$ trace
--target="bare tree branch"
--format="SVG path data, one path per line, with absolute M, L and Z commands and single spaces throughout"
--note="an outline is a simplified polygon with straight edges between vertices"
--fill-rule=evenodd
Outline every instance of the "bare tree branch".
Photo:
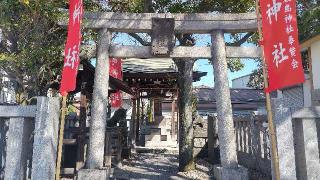
M 151 43 L 144 40 L 143 41 L 143 37 L 142 39 L 138 34 L 134 33 L 128 33 L 129 35 L 138 41 L 141 45 L 146 46 L 150 46 L 151 44 Z
M 141 37 L 137 34 L 135 33 L 127 33 L 141 44 L 141 45 L 146 46 L 151 46 L 151 42 L 148 42 L 146 41 Z M 153 11 L 152 6 L 152 0 L 144 0 L 144 5 L 143 12 L 146 13 L 151 13 Z
M 185 46 L 194 46 L 196 42 L 196 41 L 192 36 L 192 34 L 177 34 L 176 37 L 178 40 L 180 44 L 180 45 Z
M 255 32 L 252 32 L 248 33 L 238 41 L 231 43 L 226 43 L 227 46 L 239 46 L 246 42 L 254 33 Z

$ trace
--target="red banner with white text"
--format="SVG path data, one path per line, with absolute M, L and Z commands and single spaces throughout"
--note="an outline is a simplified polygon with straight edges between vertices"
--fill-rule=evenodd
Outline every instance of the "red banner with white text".
M 60 89 L 60 93 L 64 96 L 65 95 L 69 92 L 74 90 L 76 85 L 76 80 L 78 69 L 79 62 L 80 60 L 79 55 L 81 39 L 81 24 L 83 13 L 83 4 L 82 0 L 70 0 L 69 7 L 69 14 L 68 33 L 67 40 L 64 53 L 64 65 L 62 73 L 62 77 Z
M 117 79 L 122 80 L 122 60 L 119 58 L 109 58 L 109 63 L 110 67 L 109 72 L 110 76 L 111 76 Z M 122 104 L 122 98 L 120 90 L 117 90 L 117 92 L 113 93 L 110 95 L 111 103 L 111 107 L 120 107 Z
M 266 61 L 269 81 L 269 86 L 265 92 L 269 92 L 286 87 L 292 86 L 304 82 L 304 74 L 300 52 L 298 37 L 298 33 L 296 13 L 296 4 L 295 0 L 260 0 L 260 4 L 262 20 L 262 26 L 263 38 L 262 42 L 264 49 L 264 53 Z

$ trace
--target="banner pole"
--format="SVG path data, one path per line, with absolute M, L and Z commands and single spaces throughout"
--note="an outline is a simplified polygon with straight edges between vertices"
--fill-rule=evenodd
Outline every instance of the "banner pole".
M 67 95 L 63 95 L 65 96 L 62 96 L 62 103 L 61 114 L 60 119 L 61 119 L 59 131 L 59 136 L 58 151 L 57 156 L 56 169 L 56 173 L 55 180 L 60 180 L 60 175 L 61 163 L 62 151 L 63 143 L 64 127 L 65 121 L 66 109 L 66 103 Z
M 270 94 L 269 92 L 265 92 L 266 98 L 266 104 L 267 114 L 268 120 L 269 134 L 271 138 L 271 149 L 272 153 L 271 155 L 273 166 L 275 178 L 276 180 L 280 180 L 279 160 L 278 155 L 276 141 L 276 135 L 274 126 L 273 121 L 273 117 L 271 105 L 271 101 Z M 264 86 L 266 90 L 269 86 L 268 81 L 268 75 L 266 63 L 263 48 L 263 43 L 259 46 L 261 46 L 261 57 L 263 64 L 263 72 Z M 255 0 L 256 6 L 256 12 L 258 28 L 259 38 L 260 42 L 263 39 L 262 36 L 259 8 L 259 0 Z

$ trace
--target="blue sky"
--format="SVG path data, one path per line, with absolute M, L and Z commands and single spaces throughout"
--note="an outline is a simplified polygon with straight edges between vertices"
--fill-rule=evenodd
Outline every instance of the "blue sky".
M 196 66 L 199 71 L 207 72 L 207 76 L 203 77 L 200 81 L 194 83 L 194 86 L 204 85 L 206 86 L 213 87 L 214 85 L 213 67 L 209 63 L 207 59 L 200 59 L 196 62 Z M 229 84 L 231 88 L 231 84 L 232 80 L 233 79 L 246 75 L 250 74 L 253 70 L 257 68 L 257 62 L 252 59 L 241 59 L 241 61 L 244 65 L 244 68 L 239 71 L 235 72 L 231 72 L 231 71 L 228 72 Z M 198 41 L 197 42 L 196 46 L 202 46 L 211 45 L 211 39 L 210 35 L 195 35 Z M 225 41 L 227 42 L 231 42 L 231 40 L 228 34 L 225 34 Z M 243 46 L 253 46 L 253 44 L 244 43 Z
M 201 78 L 201 80 L 192 84 L 195 86 L 203 85 L 211 87 L 214 87 L 213 68 L 212 66 L 207 59 L 198 59 L 195 64 L 196 68 L 198 71 L 207 72 L 207 76 Z M 231 80 L 251 73 L 253 71 L 252 70 L 256 69 L 258 64 L 253 60 L 251 59 L 241 59 L 242 63 L 244 63 L 244 67 L 242 70 L 235 72 L 230 72 L 230 70 L 228 74 L 229 82 L 230 88 L 231 86 Z M 133 39 L 126 34 L 125 34 L 120 33 L 113 41 L 113 42 L 125 45 L 131 45 L 136 44 Z M 211 45 L 211 39 L 210 35 L 195 35 L 196 39 L 197 39 L 196 44 L 196 46 L 204 46 Z M 231 41 L 228 34 L 226 34 L 224 39 L 228 42 Z M 253 46 L 250 44 L 246 43 L 242 46 Z
M 202 85 L 212 87 L 214 86 L 213 73 L 213 68 L 211 64 L 209 64 L 208 60 L 204 59 L 199 59 L 196 63 L 196 65 L 199 71 L 207 72 L 207 76 L 201 78 L 201 81 L 200 81 L 193 83 L 194 86 L 198 86 Z M 257 68 L 257 64 L 254 60 L 246 59 L 242 59 L 240 60 L 244 63 L 244 67 L 242 70 L 235 72 L 230 72 L 230 70 L 228 74 L 229 82 L 230 88 L 231 86 L 231 80 L 242 76 L 250 74 L 252 71 L 252 70 Z

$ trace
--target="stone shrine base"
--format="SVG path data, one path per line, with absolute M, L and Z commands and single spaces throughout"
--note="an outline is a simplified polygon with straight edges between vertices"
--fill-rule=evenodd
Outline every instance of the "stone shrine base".
M 77 176 L 77 180 L 109 180 L 110 172 L 110 168 L 105 168 L 107 169 L 83 169 L 79 170 Z
M 220 165 L 215 165 L 214 168 L 214 177 L 218 180 L 247 180 L 249 179 L 248 170 L 242 166 L 239 165 L 238 168 L 227 168 L 223 167 Z

